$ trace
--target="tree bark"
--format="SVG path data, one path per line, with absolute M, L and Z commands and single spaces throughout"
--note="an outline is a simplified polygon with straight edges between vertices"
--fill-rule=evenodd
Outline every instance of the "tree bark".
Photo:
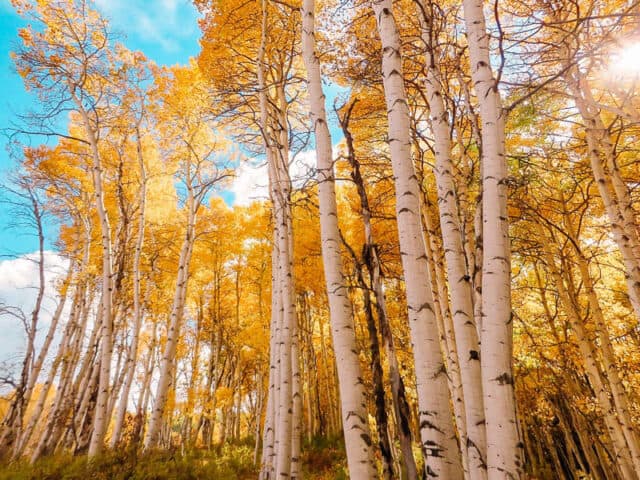
M 188 197 L 186 206 L 187 212 L 187 226 L 185 236 L 183 240 L 178 263 L 178 270 L 174 295 L 167 334 L 167 338 L 163 355 L 160 364 L 160 373 L 156 391 L 155 400 L 144 442 L 144 448 L 149 449 L 158 444 L 163 417 L 170 389 L 173 384 L 174 375 L 173 373 L 182 320 L 184 315 L 185 300 L 188 283 L 190 262 L 195 233 L 195 226 L 197 207 L 197 202 L 193 194 L 192 187 L 188 186 Z
M 372 452 L 372 443 L 369 429 L 364 388 L 359 360 L 350 302 L 344 276 L 340 249 L 341 245 L 338 223 L 331 139 L 326 116 L 325 97 L 322 90 L 320 64 L 316 51 L 315 40 L 315 0 L 303 0 L 302 21 L 302 34 L 303 56 L 307 72 L 310 108 L 310 118 L 316 141 L 317 176 L 319 192 L 321 237 L 323 262 L 330 313 L 333 343 L 337 363 L 345 441 L 350 477 L 361 479 L 372 479 L 377 477 Z
M 451 308 L 461 376 L 467 427 L 462 447 L 468 459 L 470 478 L 474 480 L 486 479 L 486 438 L 483 397 L 480 362 L 480 347 L 474 317 L 471 279 L 467 272 L 456 197 L 456 186 L 454 178 L 454 167 L 451 158 L 451 146 L 448 117 L 444 102 L 440 71 L 436 60 L 438 53 L 434 38 L 436 34 L 433 30 L 433 5 L 421 1 L 422 37 L 426 47 L 426 91 L 430 109 L 430 121 L 434 139 L 435 166 L 434 170 L 438 196 L 438 205 L 451 302 Z
M 143 319 L 143 308 L 141 296 L 141 275 L 140 268 L 142 252 L 144 241 L 146 198 L 146 168 L 144 162 L 139 126 L 136 126 L 136 147 L 140 177 L 139 201 L 138 210 L 138 233 L 136 241 L 133 263 L 133 280 L 134 324 L 132 328 L 132 338 L 127 354 L 127 360 L 125 366 L 126 372 L 119 407 L 116 413 L 113 431 L 110 441 L 110 446 L 113 450 L 119 443 L 129 400 L 129 396 L 134 377 L 138 352 L 139 335 Z
M 489 38 L 486 28 L 483 9 L 484 3 L 480 0 L 464 0 L 463 5 L 473 82 L 479 106 L 481 122 L 482 152 L 483 229 L 482 306 L 481 363 L 487 443 L 487 466 L 489 479 L 520 478 L 523 468 L 523 452 L 516 418 L 512 361 L 513 350 L 510 278 L 511 274 L 510 245 L 508 234 L 507 195 L 507 166 L 505 156 L 504 116 L 497 82 L 491 69 Z
M 427 474 L 447 478 L 460 469 L 459 453 L 447 448 L 448 440 L 443 432 L 453 431 L 451 410 L 444 366 L 439 341 L 438 330 L 430 287 L 430 279 L 422 228 L 420 206 L 420 191 L 411 153 L 409 113 L 404 84 L 400 37 L 393 14 L 392 2 L 388 0 L 376 0 L 372 4 L 382 45 L 382 72 L 388 119 L 388 138 L 395 181 L 396 201 L 396 212 L 402 264 L 404 270 L 409 322 L 414 356 L 419 409 L 419 424 Z

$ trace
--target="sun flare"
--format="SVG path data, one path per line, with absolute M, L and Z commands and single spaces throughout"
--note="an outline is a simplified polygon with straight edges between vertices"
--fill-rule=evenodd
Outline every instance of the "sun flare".
M 640 75 L 640 40 L 626 45 L 613 54 L 610 61 L 610 72 L 620 79 L 625 79 L 634 78 Z

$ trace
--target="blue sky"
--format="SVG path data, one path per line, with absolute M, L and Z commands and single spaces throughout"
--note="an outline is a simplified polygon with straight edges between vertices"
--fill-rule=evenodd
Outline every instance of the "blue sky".
M 159 64 L 170 65 L 178 63 L 184 64 L 199 51 L 199 30 L 197 22 L 197 11 L 189 0 L 94 0 L 102 13 L 110 19 L 114 30 L 127 35 L 121 39 L 130 49 L 143 51 L 147 57 Z M 37 250 L 37 239 L 22 227 L 11 228 L 12 214 L 0 203 L 0 302 L 19 307 L 26 313 L 33 308 L 35 296 L 34 281 L 36 275 L 33 251 Z M 21 78 L 14 70 L 9 54 L 12 48 L 18 42 L 17 31 L 26 23 L 14 13 L 9 0 L 0 0 L 0 43 L 3 47 L 0 53 L 0 131 L 7 129 L 16 121 L 16 114 L 27 112 L 38 108 L 37 98 L 24 90 Z M 23 354 L 24 337 L 22 327 L 12 317 L 0 316 L 0 368 L 19 364 Z M 66 269 L 66 261 L 53 251 L 45 253 L 45 265 L 48 290 L 44 300 L 41 328 L 46 329 L 56 305 L 52 285 L 60 273 Z M 7 182 L 7 173 L 14 165 L 7 151 L 7 138 L 0 135 L 0 185 Z M 55 228 L 48 227 L 46 249 L 52 249 L 57 233 Z M 42 143 L 43 139 L 33 138 L 32 144 Z
M 120 36 L 120 40 L 130 49 L 142 51 L 147 57 L 160 65 L 187 64 L 190 58 L 199 54 L 199 38 L 198 13 L 190 0 L 94 0 L 96 6 L 111 22 L 112 30 Z M 18 42 L 18 30 L 26 24 L 14 11 L 9 0 L 0 0 L 0 45 L 5 46 L 0 53 L 0 85 L 5 96 L 0 98 L 0 132 L 9 129 L 17 120 L 16 115 L 39 109 L 36 96 L 25 91 L 22 80 L 15 71 L 9 53 Z M 236 178 L 231 186 L 221 194 L 227 203 L 247 204 L 256 199 L 265 198 L 267 194 L 265 166 L 253 166 L 245 162 L 236 172 Z M 37 250 L 36 236 L 24 229 L 10 228 L 12 215 L 0 203 L 0 262 L 4 258 L 15 258 Z M 346 93 L 347 89 L 330 84 L 324 86 L 327 97 L 327 111 L 330 117 L 330 127 L 334 144 L 342 140 L 342 133 L 333 116 L 333 102 L 337 95 Z M 8 152 L 6 136 L 0 136 L 0 184 L 7 182 L 7 174 L 15 165 Z M 292 176 L 306 177 L 309 173 L 309 166 L 314 164 L 315 157 L 304 152 L 298 165 L 292 165 Z M 51 225 L 46 231 L 47 249 L 53 249 L 57 233 Z M 55 138 L 33 137 L 29 144 L 55 143 Z
M 190 0 L 95 0 L 97 7 L 111 22 L 112 28 L 122 36 L 122 40 L 130 49 L 141 50 L 150 59 L 161 65 L 183 64 L 188 62 L 189 57 L 197 55 L 199 51 L 198 41 L 200 33 L 197 21 L 198 13 Z M 0 130 L 4 131 L 16 122 L 16 114 L 25 113 L 38 107 L 35 96 L 25 91 L 22 80 L 15 71 L 9 55 L 12 47 L 18 43 L 17 31 L 26 24 L 14 11 L 9 0 L 0 0 L 0 45 L 4 46 L 0 54 L 0 84 L 3 94 L 0 98 Z M 0 255 L 13 257 L 35 251 L 37 247 L 36 239 L 22 230 L 10 227 L 11 214 L 0 204 Z M 0 139 L 0 183 L 4 184 L 7 179 L 7 173 L 15 164 L 7 150 L 7 138 L 3 135 Z M 55 231 L 48 231 L 48 242 L 55 240 Z M 41 144 L 43 140 L 34 139 L 32 143 Z
M 112 28 L 122 35 L 121 41 L 130 49 L 143 51 L 146 56 L 160 65 L 187 64 L 189 58 L 198 54 L 200 33 L 197 21 L 198 15 L 190 0 L 94 0 L 101 12 L 111 20 Z M 37 247 L 37 239 L 23 228 L 10 228 L 13 216 L 0 203 L 0 302 L 21 307 L 26 313 L 33 308 L 35 296 L 34 283 L 36 272 L 35 254 Z M 18 41 L 17 32 L 25 22 L 15 14 L 9 0 L 0 0 L 0 66 L 0 132 L 9 128 L 16 120 L 16 115 L 38 109 L 38 99 L 24 90 L 22 80 L 15 72 L 9 54 Z M 265 198 L 267 194 L 267 174 L 264 166 L 251 166 L 250 162 L 241 162 L 232 185 L 221 194 L 227 203 L 246 205 L 256 199 Z M 46 231 L 47 241 L 45 259 L 47 290 L 40 327 L 46 329 L 56 305 L 52 285 L 67 265 L 65 260 L 55 252 L 56 229 L 50 226 Z M 0 369 L 6 362 L 17 365 L 22 357 L 23 333 L 21 326 L 10 317 L 0 316 Z M 306 178 L 315 162 L 315 152 L 306 150 L 298 156 L 291 169 L 293 179 Z M 15 165 L 7 150 L 7 138 L 0 135 L 0 184 L 6 184 L 8 171 Z M 328 112 L 331 118 L 334 98 L 347 90 L 328 84 L 325 88 Z M 329 120 L 334 144 L 343 139 L 337 122 Z M 39 145 L 46 139 L 33 138 L 31 144 Z

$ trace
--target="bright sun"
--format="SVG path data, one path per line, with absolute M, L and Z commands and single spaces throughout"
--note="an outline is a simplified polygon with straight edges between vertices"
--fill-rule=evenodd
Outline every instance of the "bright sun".
M 628 79 L 637 77 L 640 73 L 640 42 L 636 42 L 628 44 L 613 54 L 610 61 L 610 72 L 620 79 Z

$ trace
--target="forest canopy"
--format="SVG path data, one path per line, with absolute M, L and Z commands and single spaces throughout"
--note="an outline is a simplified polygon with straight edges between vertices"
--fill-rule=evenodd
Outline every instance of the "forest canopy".
M 25 331 L 19 359 L 0 368 L 0 478 L 178 478 L 534 480 L 568 479 L 640 480 L 640 96 L 640 4 L 634 0 L 371 0 L 248 0 L 197 0 L 200 52 L 182 64 L 160 65 L 127 46 L 126 32 L 116 31 L 99 3 L 88 0 L 11 0 L 12 7 L 25 21 L 9 53 L 26 89 L 37 97 L 37 109 L 18 115 L 6 131 L 15 162 L 1 189 L 3 201 L 36 238 L 33 308 L 0 300 L 0 315 Z M 244 192 L 252 202 L 235 202 L 231 184 L 251 165 L 265 188 Z M 63 270 L 50 281 L 47 245 L 54 245 Z

